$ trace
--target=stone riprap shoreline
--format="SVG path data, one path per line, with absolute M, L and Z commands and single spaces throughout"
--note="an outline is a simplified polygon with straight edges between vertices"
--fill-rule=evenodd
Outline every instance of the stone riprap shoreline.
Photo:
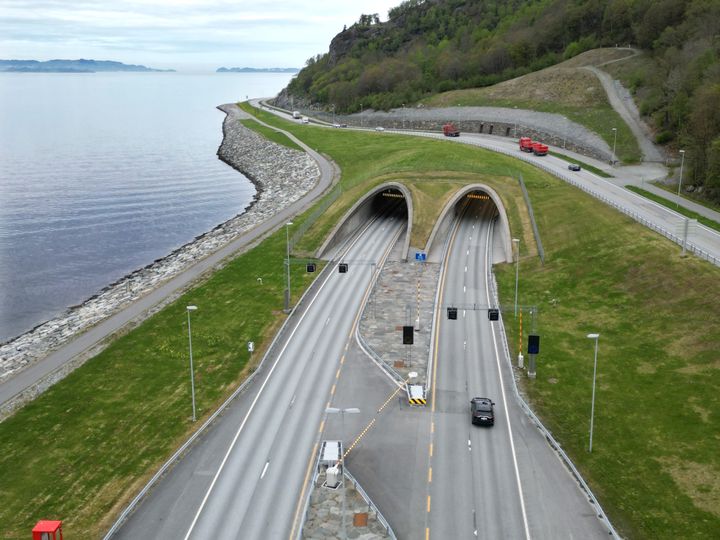
M 187 269 L 195 263 L 277 213 L 309 192 L 320 178 L 320 171 L 315 161 L 305 153 L 270 141 L 242 125 L 238 120 L 249 117 L 234 104 L 217 107 L 227 115 L 223 123 L 223 140 L 218 151 L 219 158 L 246 176 L 256 187 L 255 199 L 238 215 L 160 259 L 112 284 L 80 305 L 69 308 L 65 313 L 0 346 L 0 383 L 81 333 L 149 292 L 165 281 Z M 73 368 L 79 364 L 73 361 Z

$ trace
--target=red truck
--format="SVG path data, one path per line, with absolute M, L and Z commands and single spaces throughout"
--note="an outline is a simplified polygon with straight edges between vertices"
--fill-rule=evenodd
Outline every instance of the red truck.
M 529 152 L 529 153 L 533 151 L 532 147 L 533 143 L 532 139 L 529 137 L 521 137 L 519 141 L 519 148 L 520 150 L 525 152 Z
M 452 123 L 448 123 L 443 126 L 443 132 L 444 136 L 449 137 L 459 137 L 460 133 L 460 132 Z
M 533 141 L 530 137 L 522 137 L 519 141 L 519 146 L 520 150 L 525 152 L 532 153 L 538 156 L 543 156 L 547 155 L 548 151 L 548 146 L 544 144 L 537 141 Z
M 539 142 L 534 142 L 532 146 L 532 150 L 535 155 L 538 156 L 543 156 L 547 155 L 548 151 L 548 146 Z

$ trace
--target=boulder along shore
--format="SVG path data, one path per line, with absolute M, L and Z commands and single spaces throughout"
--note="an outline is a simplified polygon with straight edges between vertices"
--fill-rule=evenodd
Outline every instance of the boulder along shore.
M 170 278 L 179 274 L 201 259 L 245 233 L 308 193 L 320 179 L 320 170 L 315 161 L 305 153 L 270 141 L 242 125 L 239 120 L 249 117 L 233 103 L 217 107 L 227 114 L 223 124 L 223 140 L 216 154 L 220 159 L 246 176 L 256 186 L 256 194 L 252 202 L 236 216 L 167 255 L 109 285 L 80 305 L 68 308 L 62 315 L 39 325 L 30 331 L 0 345 L 0 383 L 37 361 L 91 327 L 149 292 Z M 40 385 L 30 396 L 24 395 L 23 400 L 29 400 L 99 351 L 94 346 L 91 355 L 83 354 L 80 362 L 72 361 L 46 378 L 46 383 Z M 142 316 L 145 318 L 179 296 L 179 291 Z

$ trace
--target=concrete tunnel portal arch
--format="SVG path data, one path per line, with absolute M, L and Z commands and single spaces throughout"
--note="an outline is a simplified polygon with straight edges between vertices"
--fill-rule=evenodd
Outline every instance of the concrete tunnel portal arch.
M 462 211 L 468 200 L 474 196 L 482 200 L 485 196 L 487 201 L 493 203 L 497 212 L 497 225 L 495 231 L 495 244 L 497 249 L 495 251 L 494 262 L 513 261 L 512 241 L 507 213 L 500 197 L 494 189 L 484 184 L 471 184 L 459 189 L 446 204 L 437 219 L 428 239 L 425 249 L 429 261 L 438 262 L 442 259 L 445 241 L 456 216 Z
M 395 182 L 388 182 L 375 187 L 357 201 L 345 214 L 332 230 L 325 241 L 316 253 L 316 258 L 325 258 L 332 251 L 339 246 L 353 234 L 366 222 L 373 216 L 385 212 L 399 212 L 407 218 L 407 225 L 402 242 L 402 259 L 407 261 L 413 218 L 413 205 L 412 196 L 408 188 L 402 184 Z

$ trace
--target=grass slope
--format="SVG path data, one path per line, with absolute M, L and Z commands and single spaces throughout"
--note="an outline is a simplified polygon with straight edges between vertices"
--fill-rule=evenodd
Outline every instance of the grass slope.
M 718 231 L 720 231 L 720 223 L 719 223 L 693 211 L 689 210 L 653 193 L 638 187 L 630 185 L 626 185 L 625 188 L 675 211 L 691 219 L 695 219 L 700 223 Z
M 628 51 L 618 51 L 614 49 L 602 49 L 587 52 L 561 64 L 489 87 L 450 91 L 436 95 L 424 101 L 426 105 L 434 107 L 461 106 L 487 106 L 528 109 L 544 112 L 561 114 L 595 132 L 612 148 L 614 141 L 613 127 L 617 127 L 617 154 L 620 160 L 626 163 L 635 163 L 641 160 L 640 150 L 630 129 L 610 105 L 604 89 L 593 73 L 579 68 L 584 65 L 593 65 L 628 55 Z
M 520 304 L 539 306 L 539 332 L 543 338 L 536 379 L 523 384 L 537 410 L 581 469 L 616 525 L 629 538 L 711 538 L 720 530 L 720 429 L 720 399 L 717 390 L 720 384 L 720 364 L 717 353 L 720 331 L 717 306 L 720 302 L 720 270 L 693 257 L 679 258 L 680 248 L 584 194 L 562 184 L 535 176 L 527 182 L 547 256 L 544 266 L 535 258 L 524 258 L 520 264 Z M 593 453 L 587 453 L 593 362 L 593 341 L 585 337 L 590 332 L 600 332 Z M 513 264 L 496 267 L 502 298 L 513 299 L 515 279 Z M 505 318 L 512 348 L 518 341 L 516 323 L 511 314 Z
M 711 537 L 719 528 L 718 386 L 720 369 L 715 348 L 720 339 L 720 322 L 717 317 L 719 269 L 691 258 L 679 259 L 678 248 L 574 189 L 524 163 L 472 147 L 386 134 L 344 132 L 290 124 L 267 116 L 268 121 L 289 130 L 336 160 L 343 169 L 342 186 L 346 193 L 383 178 L 412 178 L 411 189 L 426 201 L 443 197 L 453 186 L 480 178 L 495 181 L 507 205 L 513 235 L 522 234 L 521 303 L 540 305 L 540 331 L 544 339 L 537 380 L 526 387 L 543 416 L 579 465 L 624 533 L 638 538 Z M 37 518 L 64 518 L 68 538 L 98 538 L 128 499 L 191 431 L 185 305 L 193 303 L 200 307 L 193 315 L 193 342 L 199 417 L 207 416 L 251 370 L 244 343 L 252 339 L 258 344 L 258 359 L 282 319 L 284 234 L 281 230 L 135 329 L 0 426 L 0 521 L 3 538 L 25 538 Z M 527 253 L 532 234 L 507 170 L 521 171 L 530 192 L 547 254 L 545 267 Z M 591 331 L 601 332 L 594 453 L 585 453 L 589 410 L 592 344 L 584 335 Z M 501 264 L 497 269 L 503 299 L 512 299 L 514 292 L 514 266 Z M 316 245 L 333 222 L 319 219 L 303 241 Z M 295 297 L 309 280 L 302 267 L 292 267 Z M 508 319 L 511 344 L 515 330 Z M 298 227 L 308 215 L 293 220 Z

